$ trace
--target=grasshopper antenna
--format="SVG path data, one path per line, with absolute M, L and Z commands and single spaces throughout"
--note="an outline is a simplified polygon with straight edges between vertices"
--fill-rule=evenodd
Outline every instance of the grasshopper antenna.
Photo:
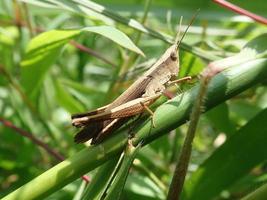
M 200 10 L 201 9 L 198 9 L 191 19 L 190 22 L 187 27 L 180 40 L 179 38 L 181 26 L 182 16 L 180 20 L 180 25 L 178 33 L 175 39 L 175 44 L 177 44 L 177 48 L 180 46 L 181 42 L 186 34 L 189 28 L 193 23 L 194 22 L 196 17 L 198 14 Z
M 175 38 L 174 44 L 178 44 L 180 36 L 182 23 L 183 17 L 182 15 L 180 18 L 180 19 L 178 32 Z

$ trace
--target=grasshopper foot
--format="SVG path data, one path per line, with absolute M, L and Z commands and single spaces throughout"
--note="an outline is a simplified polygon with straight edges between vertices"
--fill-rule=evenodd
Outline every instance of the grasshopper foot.
M 156 127 L 154 117 L 154 113 L 151 117 L 151 120 L 153 128 L 155 128 Z
M 141 104 L 144 108 L 151 116 L 152 124 L 153 128 L 157 127 L 155 126 L 154 113 L 151 109 L 142 102 L 140 102 Z

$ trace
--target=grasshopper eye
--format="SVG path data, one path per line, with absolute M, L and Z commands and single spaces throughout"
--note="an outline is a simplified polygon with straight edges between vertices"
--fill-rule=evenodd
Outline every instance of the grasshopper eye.
M 172 52 L 170 56 L 173 61 L 176 61 L 177 59 L 177 57 L 176 52 Z

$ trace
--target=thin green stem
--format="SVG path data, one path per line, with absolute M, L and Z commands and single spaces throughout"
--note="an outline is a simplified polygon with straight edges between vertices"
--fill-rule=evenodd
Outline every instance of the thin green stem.
M 179 200 L 183 187 L 191 155 L 192 149 L 192 145 L 196 130 L 199 119 L 201 114 L 201 110 L 204 100 L 209 80 L 210 80 L 209 77 L 204 77 L 201 79 L 199 91 L 190 116 L 190 121 L 188 131 L 187 131 L 185 140 L 181 150 L 180 154 L 174 173 L 169 190 L 167 198 L 169 200 Z
M 28 13 L 28 8 L 26 3 L 23 3 L 22 6 L 24 11 L 25 17 L 25 22 L 27 27 L 28 27 L 31 37 L 35 36 L 34 35 L 34 30 L 33 30 L 31 21 L 29 11 Z
M 107 194 L 108 189 L 110 188 L 119 171 L 122 163 L 125 156 L 125 153 L 122 153 L 120 156 L 120 157 L 117 163 L 115 168 L 114 169 L 112 174 L 107 184 L 101 197 L 100 200 L 104 200 Z
M 121 155 L 117 155 L 119 156 L 115 157 L 109 161 L 100 166 L 99 168 L 92 179 L 92 181 L 88 185 L 82 197 L 82 200 L 93 199 L 99 199 L 103 194 L 106 187 L 115 171 L 119 161 L 121 157 Z

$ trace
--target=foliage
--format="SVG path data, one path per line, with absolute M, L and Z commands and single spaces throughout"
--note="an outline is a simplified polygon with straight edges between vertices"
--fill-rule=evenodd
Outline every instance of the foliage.
M 214 77 L 208 87 L 207 95 L 193 145 L 193 150 L 182 199 L 241 199 L 266 182 L 266 151 L 267 89 L 267 35 L 265 27 L 245 18 L 237 17 L 232 13 L 215 6 L 209 1 L 203 1 L 202 5 L 187 3 L 188 1 L 148 1 L 144 4 L 139 1 L 102 1 L 98 4 L 87 0 L 22 0 L 16 1 L 2 0 L 0 4 L 0 170 L 0 197 L 28 199 L 32 198 L 59 199 L 113 199 L 120 194 L 121 199 L 165 199 L 186 131 L 188 127 L 186 123 L 199 88 L 198 76 L 208 63 L 215 60 L 217 66 L 227 66 L 226 70 Z M 183 83 L 177 93 L 177 88 L 169 88 L 177 96 L 163 104 L 166 100 L 163 96 L 152 107 L 155 111 L 156 128 L 151 128 L 151 120 L 147 115 L 141 116 L 141 120 L 131 121 L 101 145 L 93 146 L 73 144 L 73 136 L 77 130 L 71 127 L 70 114 L 100 107 L 110 102 L 123 91 L 154 62 L 165 51 L 175 34 L 180 15 L 184 15 L 184 26 L 188 23 L 196 7 L 201 7 L 200 13 L 182 42 L 180 53 L 180 78 L 189 75 L 193 77 L 192 84 Z M 261 13 L 265 5 L 263 0 L 257 5 L 250 5 L 253 11 Z M 127 145 L 127 134 L 131 129 L 136 134 L 131 143 Z M 92 179 L 88 185 L 80 177 L 85 173 Z M 248 199 L 260 199 L 257 189 Z M 59 153 L 68 159 L 57 165 L 62 158 Z M 266 185 L 258 190 L 266 194 Z M 141 142 L 144 146 L 135 146 Z

